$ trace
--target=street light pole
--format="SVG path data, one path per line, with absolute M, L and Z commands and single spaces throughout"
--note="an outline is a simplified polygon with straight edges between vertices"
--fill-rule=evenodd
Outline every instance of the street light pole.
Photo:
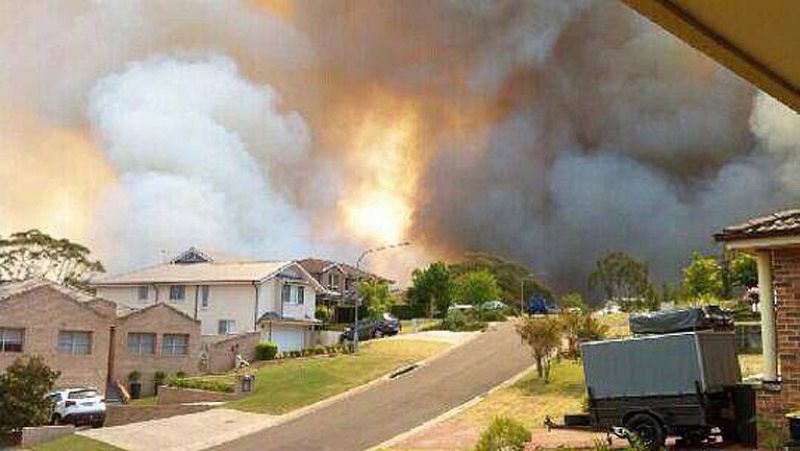
M 357 353 L 358 349 L 359 337 L 358 325 L 359 297 L 358 293 L 361 273 L 360 268 L 361 263 L 367 255 L 380 252 L 387 250 L 411 245 L 411 242 L 403 242 L 390 245 L 371 248 L 364 250 L 357 259 L 355 267 L 356 269 L 356 277 L 354 293 L 354 301 L 355 309 L 354 316 L 353 339 L 353 353 Z

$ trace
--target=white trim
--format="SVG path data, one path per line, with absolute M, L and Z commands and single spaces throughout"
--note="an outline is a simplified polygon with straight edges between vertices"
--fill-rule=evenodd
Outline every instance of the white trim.
M 724 245 L 727 250 L 732 250 L 755 251 L 759 249 L 792 246 L 800 246 L 800 235 L 791 235 L 793 236 L 779 237 L 775 237 L 757 238 L 737 240 L 725 241 Z

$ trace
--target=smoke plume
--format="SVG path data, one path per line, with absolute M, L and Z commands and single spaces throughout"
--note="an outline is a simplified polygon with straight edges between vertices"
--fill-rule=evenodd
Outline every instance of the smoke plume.
M 138 1 L 124 2 L 31 2 L 0 5 L 0 173 L 21 179 L 0 193 L 0 233 L 31 226 L 87 242 L 114 271 L 150 262 L 192 244 L 268 258 L 322 255 L 351 261 L 363 247 L 410 239 L 416 246 L 372 259 L 370 265 L 404 281 L 410 266 L 439 258 L 456 258 L 466 251 L 489 251 L 528 263 L 560 289 L 582 289 L 591 263 L 610 250 L 624 250 L 648 261 L 657 280 L 674 279 L 693 250 L 714 251 L 709 235 L 724 225 L 781 207 L 796 206 L 800 197 L 800 120 L 796 114 L 620 4 L 597 0 L 553 1 L 541 0 L 459 1 L 249 1 Z

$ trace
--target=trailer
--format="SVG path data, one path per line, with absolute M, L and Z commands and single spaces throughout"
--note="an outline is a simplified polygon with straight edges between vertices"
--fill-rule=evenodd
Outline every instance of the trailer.
M 631 318 L 631 329 L 635 332 L 647 331 L 650 335 L 583 343 L 581 349 L 588 400 L 588 413 L 565 416 L 565 425 L 557 425 L 548 419 L 546 426 L 611 432 L 632 441 L 637 440 L 651 449 L 659 449 L 664 446 L 667 436 L 678 436 L 680 441 L 694 447 L 718 434 L 727 442 L 755 444 L 754 394 L 751 386 L 742 385 L 735 344 L 735 337 L 726 319 L 712 318 L 698 308 L 637 316 Z M 701 327 L 707 329 L 684 331 Z

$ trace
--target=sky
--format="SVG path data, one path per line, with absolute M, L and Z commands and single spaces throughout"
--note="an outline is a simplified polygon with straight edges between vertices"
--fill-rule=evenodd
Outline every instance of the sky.
M 193 245 L 266 259 L 320 256 L 352 262 L 364 248 L 410 240 L 414 245 L 371 257 L 367 266 L 404 282 L 411 268 L 439 259 L 456 260 L 466 252 L 490 252 L 528 264 L 559 289 L 582 289 L 593 262 L 609 251 L 625 251 L 647 262 L 656 281 L 673 281 L 694 250 L 719 252 L 710 234 L 744 218 L 800 204 L 800 117 L 795 113 L 621 4 L 604 0 L 394 1 L 65 1 L 0 3 L 0 181 L 0 236 L 31 227 L 87 244 L 112 272 L 150 264 Z

